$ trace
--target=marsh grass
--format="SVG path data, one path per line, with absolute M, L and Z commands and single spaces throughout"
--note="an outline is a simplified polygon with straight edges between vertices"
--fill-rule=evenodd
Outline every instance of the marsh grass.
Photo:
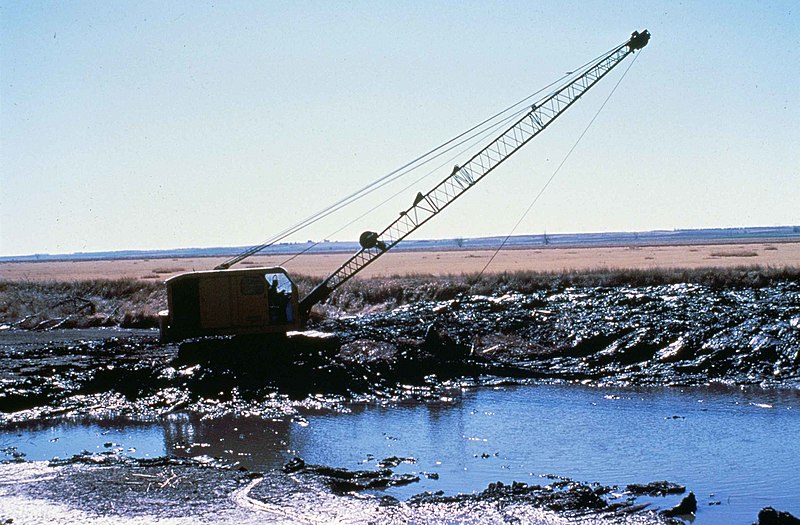
M 157 314 L 159 309 L 165 307 L 166 295 L 163 283 L 133 279 L 99 280 L 61 282 L 0 281 L 0 324 L 29 329 L 71 328 L 93 326 L 157 327 Z
M 787 281 L 800 282 L 800 269 L 742 266 L 731 268 L 684 269 L 647 269 L 575 271 L 558 273 L 538 272 L 504 272 L 500 273 L 438 276 L 427 275 L 399 276 L 352 280 L 334 293 L 325 305 L 318 309 L 324 315 L 336 315 L 340 313 L 359 313 L 389 309 L 400 305 L 421 301 L 453 299 L 460 294 L 494 295 L 515 292 L 522 293 L 578 287 L 606 288 L 624 286 L 640 287 L 688 283 L 707 286 L 713 289 L 736 288 L 756 288 Z M 29 329 L 40 329 L 97 326 L 157 327 L 157 312 L 166 308 L 166 291 L 163 283 L 139 279 L 119 279 L 64 282 L 0 281 L 0 324 Z M 309 292 L 321 280 L 308 276 L 293 276 L 302 294 Z
M 153 273 L 158 274 L 170 274 L 184 272 L 186 271 L 186 269 L 177 267 L 173 268 L 165 267 L 160 267 L 152 270 Z
M 757 257 L 758 253 L 754 251 L 750 250 L 736 250 L 732 251 L 714 251 L 710 253 L 710 257 Z

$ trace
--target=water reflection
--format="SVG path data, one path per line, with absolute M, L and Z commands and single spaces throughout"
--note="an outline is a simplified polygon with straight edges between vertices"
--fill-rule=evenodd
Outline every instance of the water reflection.
M 278 468 L 284 464 L 289 451 L 291 428 L 295 423 L 288 419 L 265 420 L 257 418 L 244 418 L 198 419 L 185 414 L 179 414 L 168 417 L 163 426 L 165 450 L 167 454 L 182 457 L 192 457 L 200 455 L 223 458 L 238 462 L 246 468 L 258 470 Z
M 415 458 L 416 464 L 400 463 L 395 472 L 437 473 L 436 480 L 422 475 L 421 482 L 385 491 L 401 499 L 426 490 L 450 493 L 477 491 L 494 481 L 548 483 L 543 474 L 566 476 L 582 481 L 621 485 L 664 479 L 684 484 L 698 496 L 698 523 L 753 521 L 760 508 L 768 505 L 800 515 L 800 497 L 796 490 L 796 473 L 800 468 L 800 392 L 717 387 L 683 389 L 624 389 L 542 385 L 473 390 L 446 402 L 392 406 L 356 405 L 343 412 L 319 412 L 277 419 L 241 418 L 202 419 L 189 414 L 172 414 L 153 424 L 116 420 L 25 423 L 0 431 L 0 448 L 13 447 L 31 460 L 70 456 L 83 450 L 98 452 L 112 450 L 139 457 L 167 455 L 190 457 L 201 455 L 224 458 L 253 470 L 277 469 L 296 454 L 309 462 L 354 469 L 375 468 L 381 459 L 393 456 Z M 676 503 L 675 499 L 656 501 L 662 508 Z

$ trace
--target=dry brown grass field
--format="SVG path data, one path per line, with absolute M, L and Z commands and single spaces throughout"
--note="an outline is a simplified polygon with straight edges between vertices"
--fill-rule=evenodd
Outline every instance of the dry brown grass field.
M 757 266 L 768 268 L 800 268 L 800 242 L 764 242 L 760 243 L 608 247 L 543 247 L 501 251 L 486 271 L 493 273 L 522 271 L 549 272 L 596 270 L 684 268 L 688 269 Z M 182 272 L 208 270 L 225 259 L 221 258 L 156 258 L 116 260 L 26 262 L 0 263 L 0 281 L 71 281 L 130 278 L 155 282 Z M 455 275 L 476 273 L 482 270 L 492 255 L 492 251 L 450 250 L 444 251 L 390 252 L 362 271 L 360 277 L 378 277 L 420 275 Z M 347 253 L 303 255 L 283 265 L 292 273 L 321 278 L 329 274 L 349 257 Z M 242 263 L 238 267 L 280 265 L 286 261 L 286 255 L 278 256 L 256 256 Z

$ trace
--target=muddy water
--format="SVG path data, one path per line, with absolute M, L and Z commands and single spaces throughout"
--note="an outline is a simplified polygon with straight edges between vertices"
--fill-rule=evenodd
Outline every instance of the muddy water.
M 546 484 L 548 474 L 618 486 L 664 479 L 686 485 L 698 498 L 697 523 L 752 523 L 761 508 L 769 505 L 800 516 L 800 495 L 796 483 L 800 462 L 800 392 L 796 390 L 750 390 L 702 387 L 687 389 L 630 389 L 548 385 L 521 385 L 458 391 L 435 402 L 383 405 L 351 405 L 337 411 L 307 411 L 303 415 L 267 420 L 252 418 L 201 419 L 187 414 L 171 414 L 152 424 L 119 420 L 86 421 L 70 420 L 44 424 L 25 423 L 0 431 L 0 448 L 29 460 L 64 458 L 85 450 L 92 452 L 112 451 L 135 457 L 157 457 L 167 455 L 221 457 L 260 472 L 279 468 L 296 455 L 308 462 L 352 469 L 375 469 L 384 458 L 404 458 L 394 472 L 418 474 L 420 482 L 374 492 L 404 499 L 424 491 L 443 491 L 448 494 L 476 492 L 496 481 Z M 641 499 L 663 509 L 677 504 L 681 495 Z

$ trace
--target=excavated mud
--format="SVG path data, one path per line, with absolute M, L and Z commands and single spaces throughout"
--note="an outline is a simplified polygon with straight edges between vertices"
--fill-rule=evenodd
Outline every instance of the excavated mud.
M 797 388 L 800 384 L 800 283 L 787 282 L 769 287 L 718 290 L 696 285 L 571 289 L 492 297 L 474 296 L 404 306 L 383 313 L 326 320 L 315 327 L 327 334 L 310 333 L 282 338 L 218 338 L 167 345 L 158 344 L 154 331 L 83 330 L 55 332 L 3 331 L 0 348 L 0 422 L 63 413 L 110 411 L 147 417 L 186 408 L 206 414 L 284 414 L 311 398 L 315 404 L 354 400 L 436 396 L 445 389 L 484 384 L 497 378 L 575 381 L 600 384 L 639 385 L 703 385 L 715 382 Z
M 718 289 L 695 285 L 601 288 L 574 288 L 523 295 L 512 293 L 496 297 L 465 297 L 443 302 L 411 304 L 383 314 L 328 321 L 324 328 L 343 334 L 344 347 L 381 348 L 381 353 L 402 356 L 416 340 L 426 342 L 421 348 L 422 361 L 454 360 L 472 365 L 472 370 L 501 376 L 639 385 L 703 385 L 712 382 L 797 387 L 800 383 L 800 285 L 792 281 L 764 288 Z
M 19 502 L 23 507 L 37 506 L 43 517 L 72 523 L 159 521 L 174 523 L 187 521 L 253 523 L 275 522 L 290 523 L 326 523 L 330 522 L 365 523 L 441 523 L 443 518 L 452 523 L 505 523 L 509 521 L 541 524 L 574 523 L 614 523 L 649 524 L 670 523 L 663 516 L 636 501 L 636 495 L 617 493 L 618 487 L 578 483 L 568 479 L 551 476 L 546 485 L 493 483 L 478 493 L 446 496 L 440 493 L 421 493 L 404 502 L 389 496 L 360 494 L 365 491 L 401 483 L 414 483 L 414 476 L 394 474 L 390 469 L 350 470 L 319 465 L 307 465 L 297 457 L 281 471 L 254 472 L 205 457 L 192 459 L 176 458 L 133 459 L 110 452 L 92 455 L 88 452 L 46 464 L 0 464 L 0 472 L 17 480 L 13 483 L 0 483 L 0 493 L 5 501 Z M 0 518 L 4 507 L 0 503 Z
M 0 331 L 0 425 L 10 429 L 63 417 L 155 419 L 184 411 L 203 417 L 284 417 L 320 409 L 336 411 L 352 402 L 400 402 L 407 399 L 438 399 L 449 391 L 507 382 L 552 381 L 604 385 L 706 385 L 714 383 L 789 388 L 800 387 L 800 283 L 786 282 L 759 288 L 714 289 L 696 285 L 561 289 L 533 293 L 459 297 L 452 300 L 407 305 L 386 312 L 318 321 L 312 332 L 280 338 L 220 338 L 159 345 L 155 331 L 100 329 L 29 332 L 13 330 Z M 155 504 L 162 516 L 223 516 L 239 522 L 242 506 L 288 520 L 337 519 L 354 512 L 365 521 L 435 523 L 439 518 L 456 516 L 459 523 L 526 521 L 534 523 L 591 522 L 661 523 L 692 509 L 689 497 L 662 516 L 636 499 L 682 493 L 686 487 L 664 481 L 618 488 L 559 479 L 540 485 L 494 483 L 474 494 L 456 495 L 424 492 L 405 501 L 365 494 L 372 490 L 414 484 L 429 473 L 398 474 L 392 469 L 414 458 L 388 457 L 369 471 L 355 471 L 295 461 L 281 471 L 254 473 L 218 464 L 211 458 L 146 460 L 87 453 L 46 467 L 57 474 L 23 488 L 3 488 L 5 496 L 32 498 L 76 493 L 67 503 L 102 515 L 149 516 Z M 8 449 L 0 466 L 6 471 L 27 465 L 24 455 Z M 280 511 L 285 498 L 311 502 L 290 519 Z
M 532 485 L 521 482 L 506 484 L 501 482 L 491 483 L 486 489 L 470 494 L 445 495 L 442 491 L 418 493 L 402 504 L 415 510 L 429 506 L 454 506 L 467 507 L 478 503 L 495 505 L 500 508 L 516 505 L 529 506 L 559 513 L 563 517 L 576 518 L 592 516 L 617 520 L 634 515 L 652 522 L 660 522 L 659 516 L 648 509 L 651 503 L 637 503 L 637 493 L 627 490 L 623 491 L 618 487 L 580 483 L 567 478 L 547 476 L 549 483 Z M 295 458 L 284 467 L 283 471 L 322 482 L 339 494 L 353 493 L 373 488 L 412 483 L 419 480 L 418 476 L 409 474 L 399 475 L 386 468 L 375 470 L 353 470 L 316 465 L 307 465 L 301 458 Z M 401 502 L 390 496 L 384 496 L 379 499 L 380 506 L 389 507 L 400 506 Z

